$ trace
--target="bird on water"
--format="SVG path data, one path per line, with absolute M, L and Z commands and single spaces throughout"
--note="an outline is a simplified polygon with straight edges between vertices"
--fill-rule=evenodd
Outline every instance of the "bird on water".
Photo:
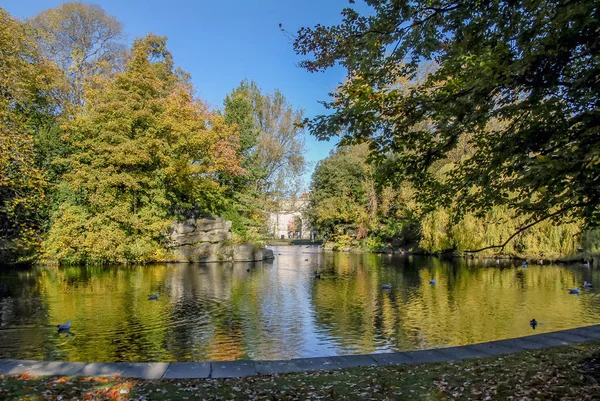
M 69 320 L 66 322 L 68 323 L 62 324 L 57 325 L 57 327 L 59 331 L 64 330 L 64 331 L 69 330 L 71 325 L 71 321 Z

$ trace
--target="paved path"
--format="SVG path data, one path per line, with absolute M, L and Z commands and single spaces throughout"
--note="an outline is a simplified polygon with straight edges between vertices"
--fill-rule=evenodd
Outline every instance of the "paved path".
M 451 361 L 487 357 L 585 342 L 600 339 L 600 325 L 591 326 L 512 339 L 456 347 L 404 352 L 295 359 L 291 360 L 265 361 L 192 362 L 154 363 L 97 363 L 0 360 L 0 374 L 22 374 L 26 372 L 35 376 L 43 375 L 78 376 L 118 376 L 151 379 L 218 378 L 230 378 L 266 374 L 272 374 L 335 369 L 364 366 L 379 366 Z

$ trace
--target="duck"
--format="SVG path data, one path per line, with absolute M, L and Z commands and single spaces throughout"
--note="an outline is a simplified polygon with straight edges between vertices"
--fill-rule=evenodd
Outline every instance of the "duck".
M 148 300 L 158 300 L 158 292 L 154 293 L 156 294 L 152 294 L 148 295 Z
M 435 279 L 431 279 L 430 281 L 429 279 L 429 284 L 436 284 L 436 280 Z
M 310 260 L 308 259 L 303 260 L 307 262 Z
M 525 261 L 523 261 L 522 264 L 522 268 L 527 268 L 528 266 L 527 262 Z
M 320 279 L 321 277 L 320 273 L 316 272 L 314 274 L 314 278 L 316 279 Z
M 533 319 L 531 319 L 529 323 L 531 327 L 535 330 L 538 324 L 538 323 L 535 318 Z
M 387 283 L 389 284 L 384 284 L 382 285 L 382 289 L 391 289 L 392 287 L 391 283 Z
M 248 267 L 247 272 L 250 272 L 250 269 Z
M 586 281 L 584 281 L 583 287 L 586 288 L 593 288 L 593 284 Z
M 585 268 L 590 268 L 590 263 L 586 261 L 587 262 L 585 262 L 581 265 Z
M 64 324 L 58 324 L 57 326 L 58 330 L 69 330 L 71 325 L 71 320 L 69 320 Z
M 577 288 L 569 288 L 568 291 L 569 289 L 569 294 L 575 294 L 579 295 L 580 293 L 580 289 L 579 287 Z

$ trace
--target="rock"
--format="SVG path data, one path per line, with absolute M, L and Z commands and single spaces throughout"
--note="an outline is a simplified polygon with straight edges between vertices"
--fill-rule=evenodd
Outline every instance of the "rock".
M 264 248 L 266 249 L 263 250 L 263 256 L 264 260 L 274 259 L 274 255 L 273 250 Z
M 231 221 L 219 217 L 215 218 L 192 219 L 173 223 L 170 234 L 170 245 L 172 256 L 171 262 L 200 262 L 253 261 L 263 260 L 264 254 L 262 249 L 256 249 L 249 244 L 232 245 Z
M 255 261 L 255 251 L 254 247 L 250 244 L 236 244 L 233 248 L 233 261 Z

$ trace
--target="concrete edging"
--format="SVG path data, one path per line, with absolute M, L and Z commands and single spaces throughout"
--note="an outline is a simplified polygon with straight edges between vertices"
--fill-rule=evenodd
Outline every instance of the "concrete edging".
M 413 351 L 294 359 L 290 360 L 258 361 L 241 360 L 237 361 L 150 363 L 98 363 L 18 360 L 0 359 L 0 374 L 10 375 L 28 373 L 33 376 L 114 376 L 149 379 L 233 378 L 260 375 L 339 369 L 364 366 L 383 366 L 454 361 L 494 356 L 586 342 L 600 339 L 600 324 L 572 329 L 517 338 L 453 347 Z

